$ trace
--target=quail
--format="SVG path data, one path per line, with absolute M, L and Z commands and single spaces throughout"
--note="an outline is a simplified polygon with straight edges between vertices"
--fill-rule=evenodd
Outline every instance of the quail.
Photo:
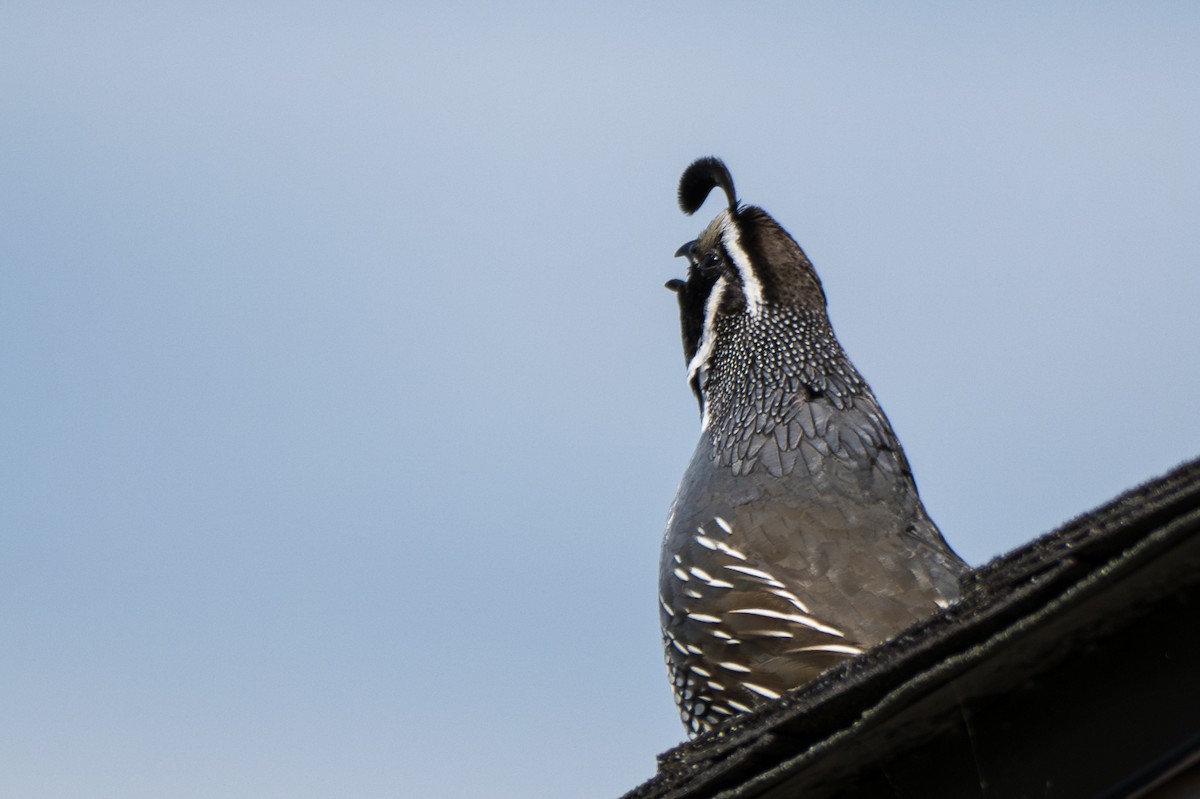
M 715 187 L 722 189 L 728 204 L 698 237 L 675 253 L 687 259 L 687 278 L 666 283 L 677 294 L 688 381 L 700 404 L 701 436 L 670 511 L 663 543 L 660 571 L 660 615 L 669 677 L 684 726 L 691 737 L 800 685 L 956 600 L 966 564 L 952 551 L 922 505 L 906 457 L 880 405 L 839 344 L 829 323 L 823 286 L 801 247 L 765 210 L 738 203 L 730 173 L 721 160 L 703 157 L 686 168 L 679 185 L 679 206 L 689 215 L 697 211 Z

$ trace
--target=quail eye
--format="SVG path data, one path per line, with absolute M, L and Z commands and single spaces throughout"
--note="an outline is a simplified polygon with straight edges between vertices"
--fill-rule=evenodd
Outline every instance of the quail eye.
M 711 276 L 715 273 L 722 270 L 722 264 L 719 254 L 714 250 L 706 253 L 700 260 L 697 265 L 700 272 L 706 276 Z

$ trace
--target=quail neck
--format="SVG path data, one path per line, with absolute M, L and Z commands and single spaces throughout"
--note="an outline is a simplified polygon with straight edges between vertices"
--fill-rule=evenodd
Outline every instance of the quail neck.
M 840 347 L 827 318 L 823 288 L 808 258 L 793 238 L 764 210 L 738 203 L 728 169 L 718 159 L 697 160 L 681 177 L 679 199 L 684 212 L 695 213 L 713 188 L 720 187 L 729 203 L 695 240 L 678 250 L 688 263 L 686 279 L 668 282 L 678 299 L 687 379 L 701 406 L 701 436 L 672 506 L 664 538 L 660 574 L 660 611 L 669 676 L 686 729 L 694 735 L 799 685 L 958 598 L 957 577 L 966 569 L 925 512 L 900 444 L 872 392 Z

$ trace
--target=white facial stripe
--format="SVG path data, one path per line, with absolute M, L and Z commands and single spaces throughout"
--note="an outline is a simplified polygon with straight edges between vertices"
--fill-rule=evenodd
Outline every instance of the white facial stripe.
M 705 366 L 712 353 L 715 343 L 715 325 L 717 309 L 725 291 L 729 285 L 728 279 L 723 276 L 716 281 L 705 303 L 704 320 L 700 343 L 695 354 L 688 365 L 687 379 L 689 384 L 695 379 L 701 368 Z M 710 422 L 709 402 L 705 401 L 702 422 L 702 430 L 706 430 Z M 703 384 L 702 378 L 697 382 Z
M 763 305 L 763 292 L 762 285 L 752 268 L 749 258 L 740 243 L 740 238 L 737 226 L 731 219 L 726 218 L 721 226 L 721 240 L 741 278 L 748 312 L 753 317 L 757 317 L 761 313 Z
M 687 378 L 689 382 L 695 378 L 698 371 L 708 359 L 711 354 L 715 341 L 714 331 L 716 314 L 716 310 L 729 283 L 727 278 L 723 276 L 716 281 L 706 301 L 704 315 L 704 323 L 700 342 L 696 352 L 688 366 Z

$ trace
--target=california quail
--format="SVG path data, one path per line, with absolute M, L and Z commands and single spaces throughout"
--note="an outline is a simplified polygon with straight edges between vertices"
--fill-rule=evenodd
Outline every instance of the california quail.
M 808 258 L 792 237 L 760 207 L 739 205 L 727 167 L 717 158 L 703 158 L 690 165 L 680 178 L 679 203 L 687 215 L 696 212 L 714 187 L 723 188 L 728 204 L 698 237 L 677 252 L 688 259 L 687 279 L 667 283 L 678 295 L 688 380 L 699 401 L 702 420 L 700 440 L 673 503 L 664 538 L 660 571 L 660 613 L 669 675 L 684 724 L 691 736 L 807 681 L 957 599 L 959 577 L 968 567 L 949 547 L 923 507 L 903 451 L 875 396 L 841 349 L 828 320 L 824 290 Z

